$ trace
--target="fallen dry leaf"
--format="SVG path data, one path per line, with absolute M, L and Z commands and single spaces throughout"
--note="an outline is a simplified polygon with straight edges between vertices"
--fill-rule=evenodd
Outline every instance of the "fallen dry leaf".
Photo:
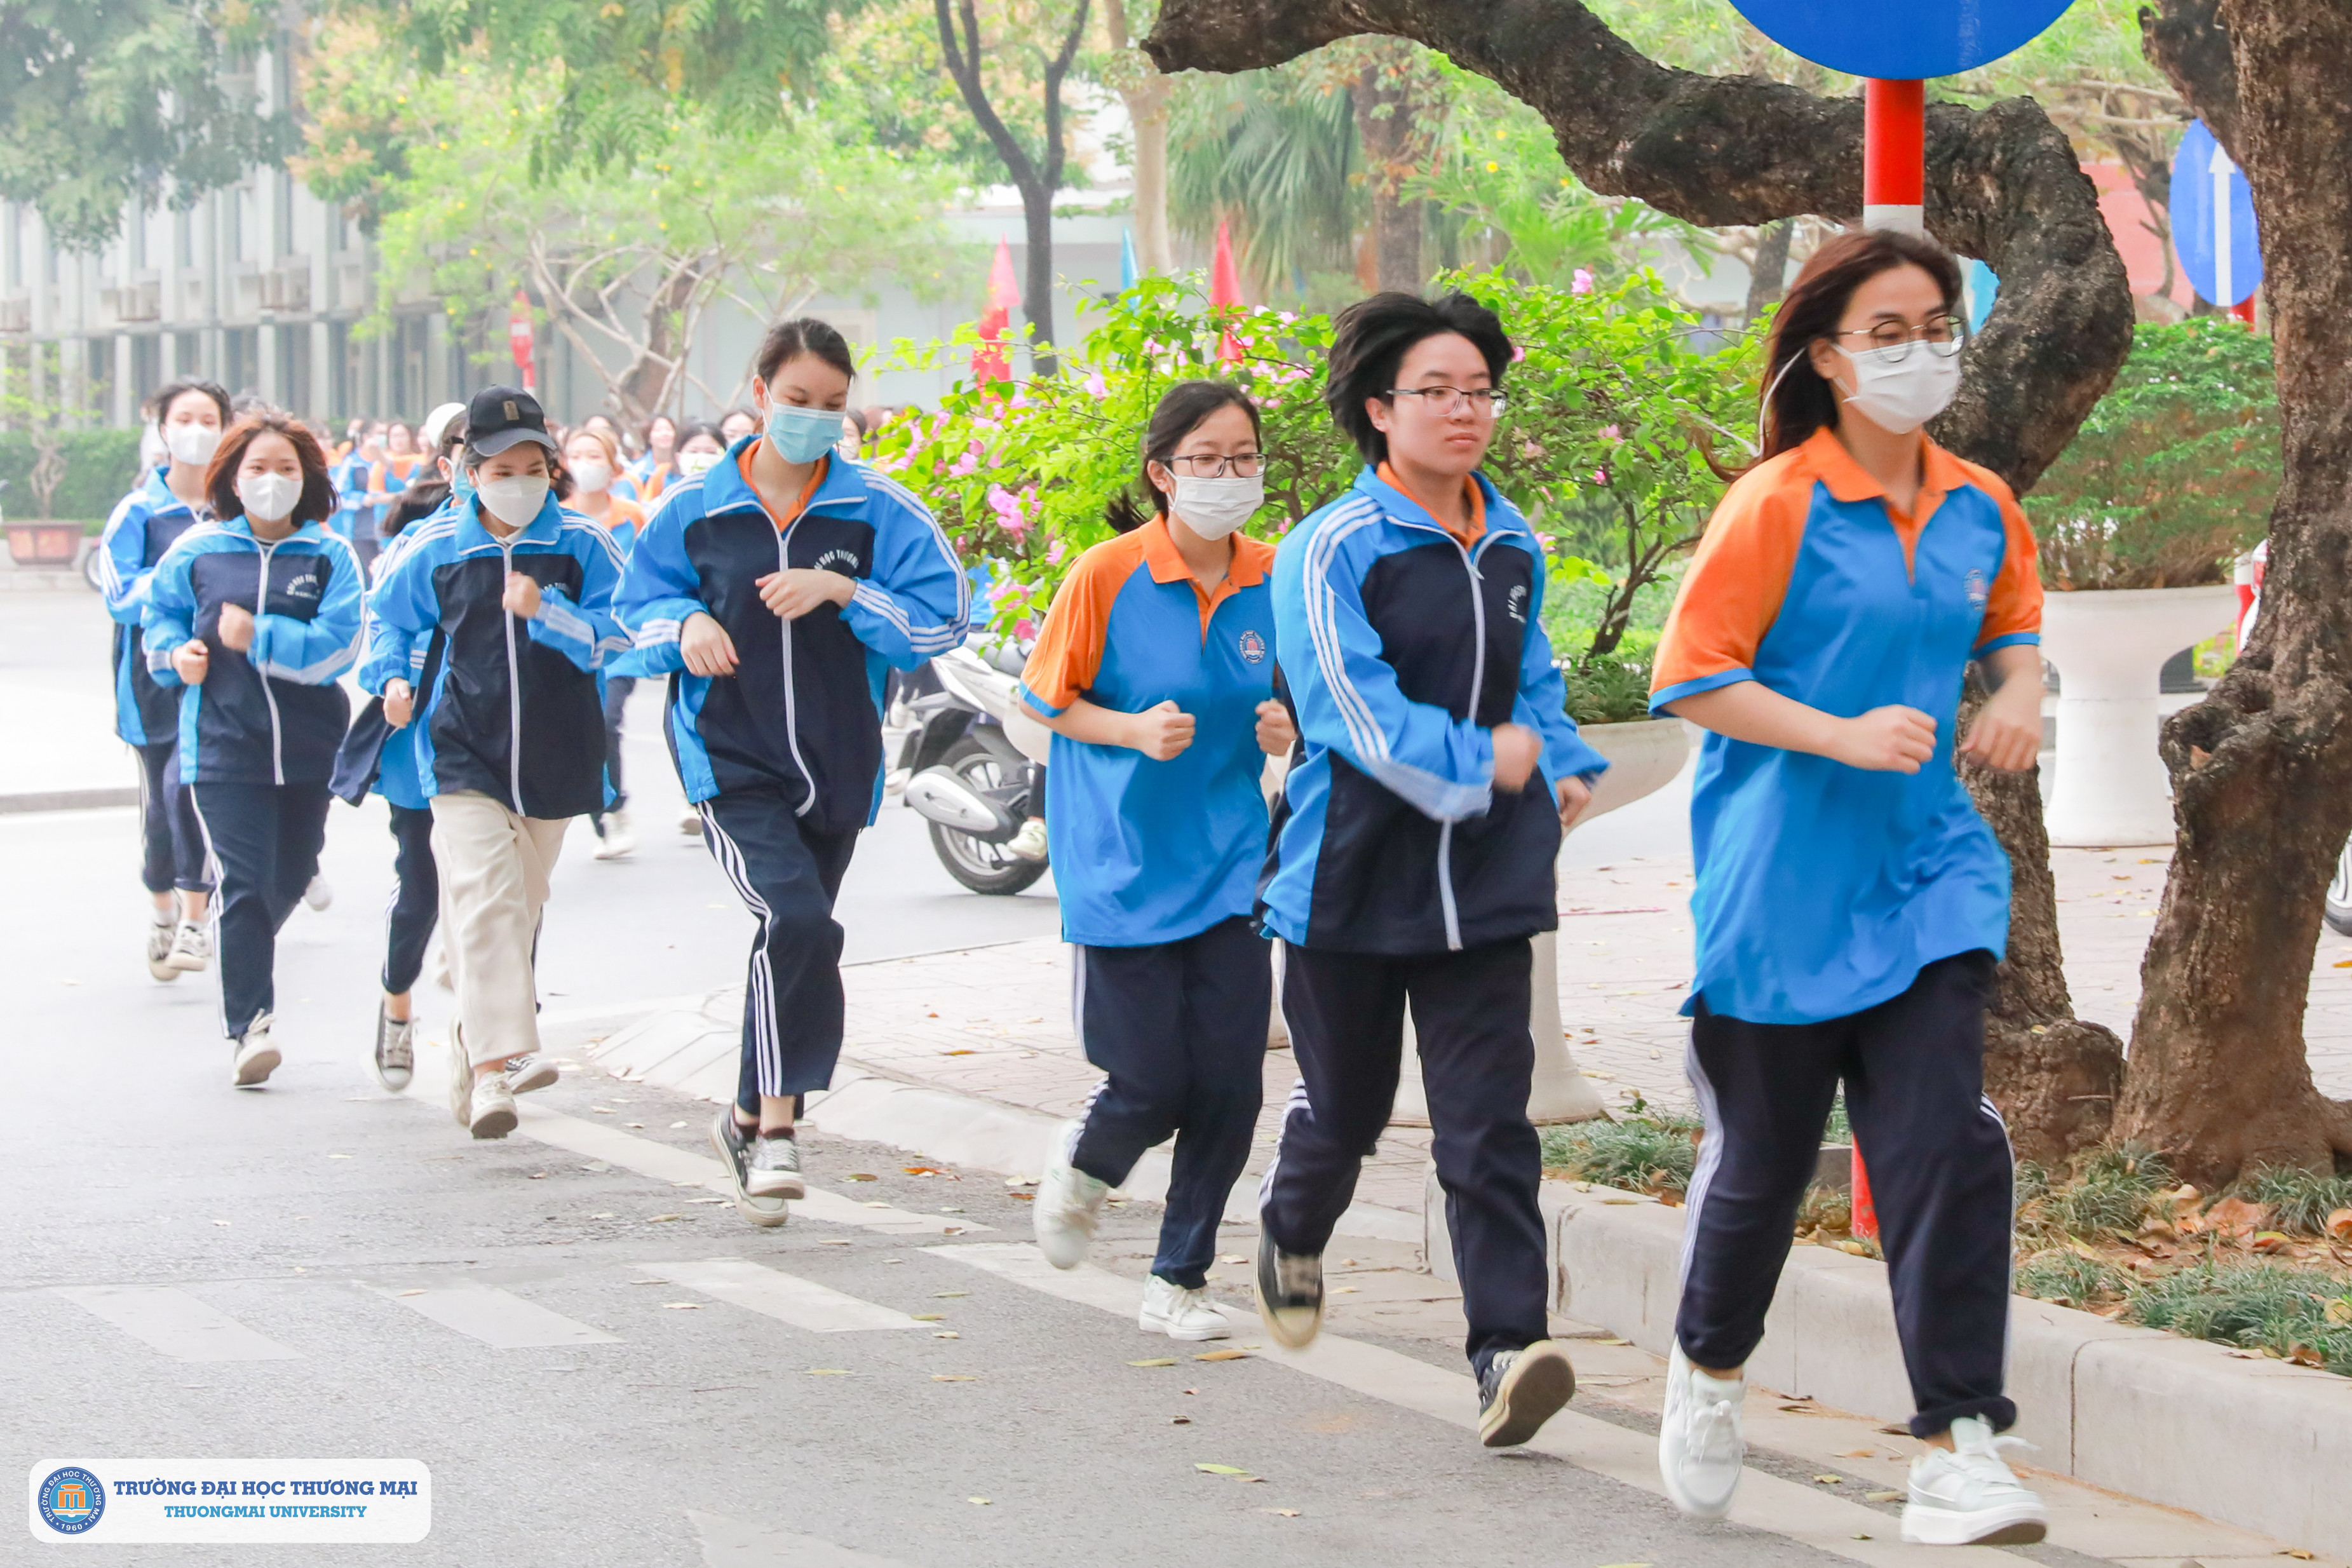
M 945 1383 L 957 1383 L 977 1381 L 977 1376 L 971 1374 L 931 1374 L 931 1381 Z
M 1868 1458 L 1875 1457 L 1875 1449 L 1865 1447 L 1842 1452 L 1838 1457 L 1855 1458 Z
M 1820 1474 L 1812 1478 L 1817 1484 L 1827 1485 L 1836 1485 L 1842 1483 L 1843 1478 L 1833 1474 Z
M 847 1369 L 813 1368 L 807 1370 L 807 1375 L 852 1375 Z
M 1192 1424 L 1192 1418 L 1183 1415 L 1171 1418 L 1171 1425 L 1185 1425 Z
M 2352 1242 L 2352 1207 L 2334 1210 L 2327 1215 L 2324 1225 L 2325 1234 L 2336 1240 Z
M 1196 1462 L 1195 1467 L 1196 1470 L 1210 1474 L 1232 1477 L 1243 1477 L 1248 1475 L 1246 1471 L 1238 1468 L 1215 1463 Z
M 2203 1220 L 2209 1228 L 2228 1239 L 2241 1240 L 2265 1227 L 2271 1217 L 2269 1207 L 2232 1196 L 2221 1200 L 2204 1212 Z
M 400 1297 L 405 1298 L 418 1296 L 426 1293 L 422 1289 L 411 1289 L 399 1292 Z
M 1259 1510 L 1281 1517 L 1289 1518 L 1300 1517 L 1300 1510 L 1294 1509 L 1267 1509 Z
M 686 1217 L 680 1213 L 670 1213 L 651 1216 L 645 1222 L 649 1224 L 672 1222 L 680 1220 Z
M 845 1174 L 842 1179 L 857 1182 L 871 1182 L 878 1179 L 875 1174 L 861 1173 L 851 1173 Z
M 938 1168 L 928 1166 L 918 1165 L 902 1168 L 903 1173 L 911 1175 L 925 1176 L 937 1175 L 944 1173 Z
M 701 1304 L 698 1302 L 687 1301 L 678 1301 L 663 1303 L 665 1310 L 700 1310 Z
M 1237 1349 L 1222 1349 L 1217 1351 L 1197 1353 L 1192 1358 L 1197 1361 L 1218 1362 L 1248 1359 L 1249 1352 Z
M 1127 1363 L 1130 1366 L 1142 1368 L 1172 1367 L 1179 1363 L 1171 1357 L 1161 1357 L 1131 1361 Z
M 935 1299 L 950 1299 L 965 1297 L 969 1295 L 969 1291 L 960 1290 L 942 1290 L 934 1292 Z
M 1907 1494 L 1899 1490 L 1874 1490 L 1864 1494 L 1866 1500 L 1880 1503 L 1902 1500 Z
M 2326 1321 L 2333 1324 L 2352 1323 L 2352 1298 L 2339 1296 L 2326 1301 L 2323 1309 L 2323 1315 Z
M 955 1340 L 960 1339 L 960 1335 L 957 1331 L 938 1331 L 933 1333 L 934 1338 L 945 1340 Z
M 912 1315 L 914 1321 L 933 1322 L 943 1321 L 943 1314 L 935 1312 Z
M 966 1499 L 969 1503 L 979 1506 L 991 1506 L 991 1500 L 983 1497 L 974 1496 Z

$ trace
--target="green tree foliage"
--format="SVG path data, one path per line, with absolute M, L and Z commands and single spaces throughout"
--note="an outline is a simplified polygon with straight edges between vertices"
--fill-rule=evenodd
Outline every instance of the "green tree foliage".
M 95 250 L 116 236 L 128 202 L 189 204 L 205 192 L 239 179 L 247 164 L 275 163 L 294 142 L 289 118 L 259 110 L 249 76 L 251 50 L 267 37 L 271 14 L 236 0 L 10 0 L 0 7 L 0 196 L 35 205 L 53 238 L 67 249 Z
M 1220 220 L 1230 221 L 1238 266 L 1270 292 L 1312 297 L 1318 279 L 1339 275 L 1343 292 L 1359 292 L 1353 279 L 1355 235 L 1369 212 L 1349 87 L 1331 74 L 1288 68 L 1186 78 L 1171 109 L 1170 204 L 1172 226 L 1199 243 L 1212 238 Z
M 2194 585 L 2224 581 L 2229 562 L 2261 540 L 2283 474 L 2271 342 L 2224 318 L 2137 326 L 2130 357 L 2071 446 L 2042 476 L 2024 503 L 2036 529 L 2044 581 L 2062 587 L 2107 589 Z

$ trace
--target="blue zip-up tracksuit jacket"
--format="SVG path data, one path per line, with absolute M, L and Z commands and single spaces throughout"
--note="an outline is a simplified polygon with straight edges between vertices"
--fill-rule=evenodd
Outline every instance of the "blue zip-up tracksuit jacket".
M 180 693 L 176 686 L 163 687 L 149 673 L 140 634 L 148 578 L 172 543 L 201 520 L 200 511 L 171 491 L 164 480 L 165 468 L 158 468 L 117 504 L 102 533 L 100 548 L 102 590 L 109 613 L 116 624 L 112 645 L 117 734 L 133 746 L 170 741 L 177 736 Z
M 364 621 L 362 653 L 353 679 L 373 699 L 354 720 L 339 751 L 333 782 L 335 794 L 355 806 L 367 793 L 380 794 L 392 805 L 414 810 L 428 810 L 430 802 L 418 766 L 416 752 L 417 721 L 395 729 L 383 721 L 381 700 L 383 686 L 395 676 L 408 680 L 420 698 L 429 684 L 428 657 L 436 633 L 388 634 L 372 616 Z M 451 502 L 385 542 L 373 571 L 379 579 L 388 574 L 399 556 L 432 523 L 451 512 Z
M 275 543 L 257 540 L 244 517 L 210 521 L 185 532 L 166 552 L 148 580 L 142 620 L 147 668 L 161 685 L 179 689 L 179 766 L 183 783 L 313 784 L 326 782 L 349 717 L 349 700 L 337 679 L 358 658 L 362 595 L 360 569 L 350 546 L 320 522 L 307 523 Z M 218 637 L 220 610 L 232 602 L 256 614 L 254 642 L 243 654 L 230 649 Z M 211 657 L 204 683 L 186 689 L 171 665 L 171 654 L 193 637 L 204 640 Z
M 1306 517 L 1278 546 L 1274 581 L 1277 663 L 1301 736 L 1296 763 L 1288 773 L 1257 906 L 1263 925 L 1293 944 L 1345 952 L 1413 954 L 1455 950 L 1556 929 L 1557 782 L 1571 775 L 1589 779 L 1608 766 L 1564 711 L 1564 689 L 1539 620 L 1545 578 L 1541 544 L 1518 511 L 1479 473 L 1486 531 L 1465 549 L 1419 505 L 1366 468 L 1348 494 Z M 1494 791 L 1491 729 L 1509 721 L 1535 729 L 1544 742 L 1538 773 L 1517 795 Z
M 614 673 L 671 676 L 667 732 L 688 800 L 698 803 L 730 789 L 780 789 L 801 819 L 818 833 L 837 834 L 871 824 L 882 793 L 880 712 L 887 669 L 912 669 L 963 641 L 970 615 L 969 585 L 951 546 L 923 504 L 901 484 L 835 454 L 803 512 L 782 532 L 741 474 L 740 457 L 757 435 L 745 437 L 702 477 L 672 482 L 631 553 L 615 607 L 635 637 L 635 650 Z M 847 607 L 825 604 L 786 626 L 761 601 L 756 580 L 785 567 L 832 570 L 857 580 Z M 740 661 L 734 677 L 714 679 L 686 673 L 678 641 L 684 623 L 698 611 L 712 614 L 731 637 Z
M 618 552 L 601 526 L 562 509 L 551 494 L 533 521 L 501 542 L 480 521 L 478 498 L 472 497 L 404 530 L 397 557 L 379 559 L 377 581 L 367 599 L 372 652 L 406 666 L 436 629 L 444 639 L 440 659 L 413 720 L 417 768 L 425 795 L 470 790 L 500 801 L 521 816 L 554 820 L 603 809 L 604 736 L 597 676 L 630 642 L 610 609 L 620 570 Z M 543 595 L 540 616 L 520 623 L 501 604 L 509 568 L 535 578 Z M 402 670 L 373 659 L 362 680 L 376 689 Z
M 330 477 L 339 500 L 332 530 L 347 540 L 356 542 L 362 536 L 374 532 L 373 509 L 363 504 L 369 485 L 371 465 L 355 450 L 330 468 Z

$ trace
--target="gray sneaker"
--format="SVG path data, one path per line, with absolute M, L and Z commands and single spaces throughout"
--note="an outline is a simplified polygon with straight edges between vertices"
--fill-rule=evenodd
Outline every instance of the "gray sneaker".
M 1480 1378 L 1482 1445 L 1488 1447 L 1515 1447 L 1530 1440 L 1542 1425 L 1570 1401 L 1575 1391 L 1575 1374 L 1565 1351 L 1553 1341 L 1544 1339 L 1517 1351 L 1504 1350 L 1491 1357 Z
M 244 1035 L 236 1040 L 233 1054 L 233 1084 L 237 1087 L 259 1087 L 280 1064 L 281 1054 L 272 1042 L 273 1015 L 265 1011 L 254 1019 Z
M 784 1225 L 790 1216 L 786 1200 L 780 1196 L 754 1196 L 748 1189 L 749 1165 L 753 1138 L 736 1120 L 731 1107 L 721 1107 L 712 1125 L 709 1140 L 728 1171 L 737 1209 L 748 1221 L 766 1228 Z
M 761 1198 L 800 1199 L 805 1195 L 798 1144 L 792 1131 L 761 1136 L 751 1143 L 745 1173 L 745 1190 L 750 1196 Z
M 513 1131 L 519 1120 L 512 1094 L 502 1073 L 489 1073 L 476 1079 L 471 1093 L 468 1126 L 475 1139 L 502 1139 Z
M 1256 1265 L 1258 1307 L 1261 1319 L 1269 1334 L 1286 1348 L 1304 1349 L 1319 1332 L 1325 1303 L 1321 1254 L 1288 1254 L 1278 1249 L 1272 1237 L 1262 1231 Z
M 559 1080 L 558 1068 L 540 1053 L 534 1052 L 509 1058 L 506 1067 L 506 1077 L 510 1093 L 520 1094 L 550 1087 Z
M 169 963 L 175 942 L 176 922 L 169 918 L 151 922 L 146 943 L 145 958 L 152 977 L 160 982 L 173 982 L 178 979 L 182 971 Z
M 184 973 L 203 972 L 208 965 L 212 949 L 210 933 L 205 926 L 183 921 L 174 934 L 169 956 L 165 961 L 173 971 Z
M 413 1078 L 415 1020 L 392 1020 L 380 1003 L 378 1026 L 371 1066 L 377 1081 L 387 1092 L 399 1093 L 405 1089 Z

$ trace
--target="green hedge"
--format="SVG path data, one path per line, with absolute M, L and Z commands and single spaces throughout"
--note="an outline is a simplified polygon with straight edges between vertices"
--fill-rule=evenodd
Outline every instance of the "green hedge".
M 60 519 L 102 521 L 138 479 L 138 430 L 73 431 L 62 437 L 67 472 L 54 497 L 54 512 Z M 31 520 L 38 508 L 28 479 L 36 456 L 29 437 L 22 432 L 0 432 L 0 479 L 6 483 L 0 490 L 0 511 L 19 521 Z

